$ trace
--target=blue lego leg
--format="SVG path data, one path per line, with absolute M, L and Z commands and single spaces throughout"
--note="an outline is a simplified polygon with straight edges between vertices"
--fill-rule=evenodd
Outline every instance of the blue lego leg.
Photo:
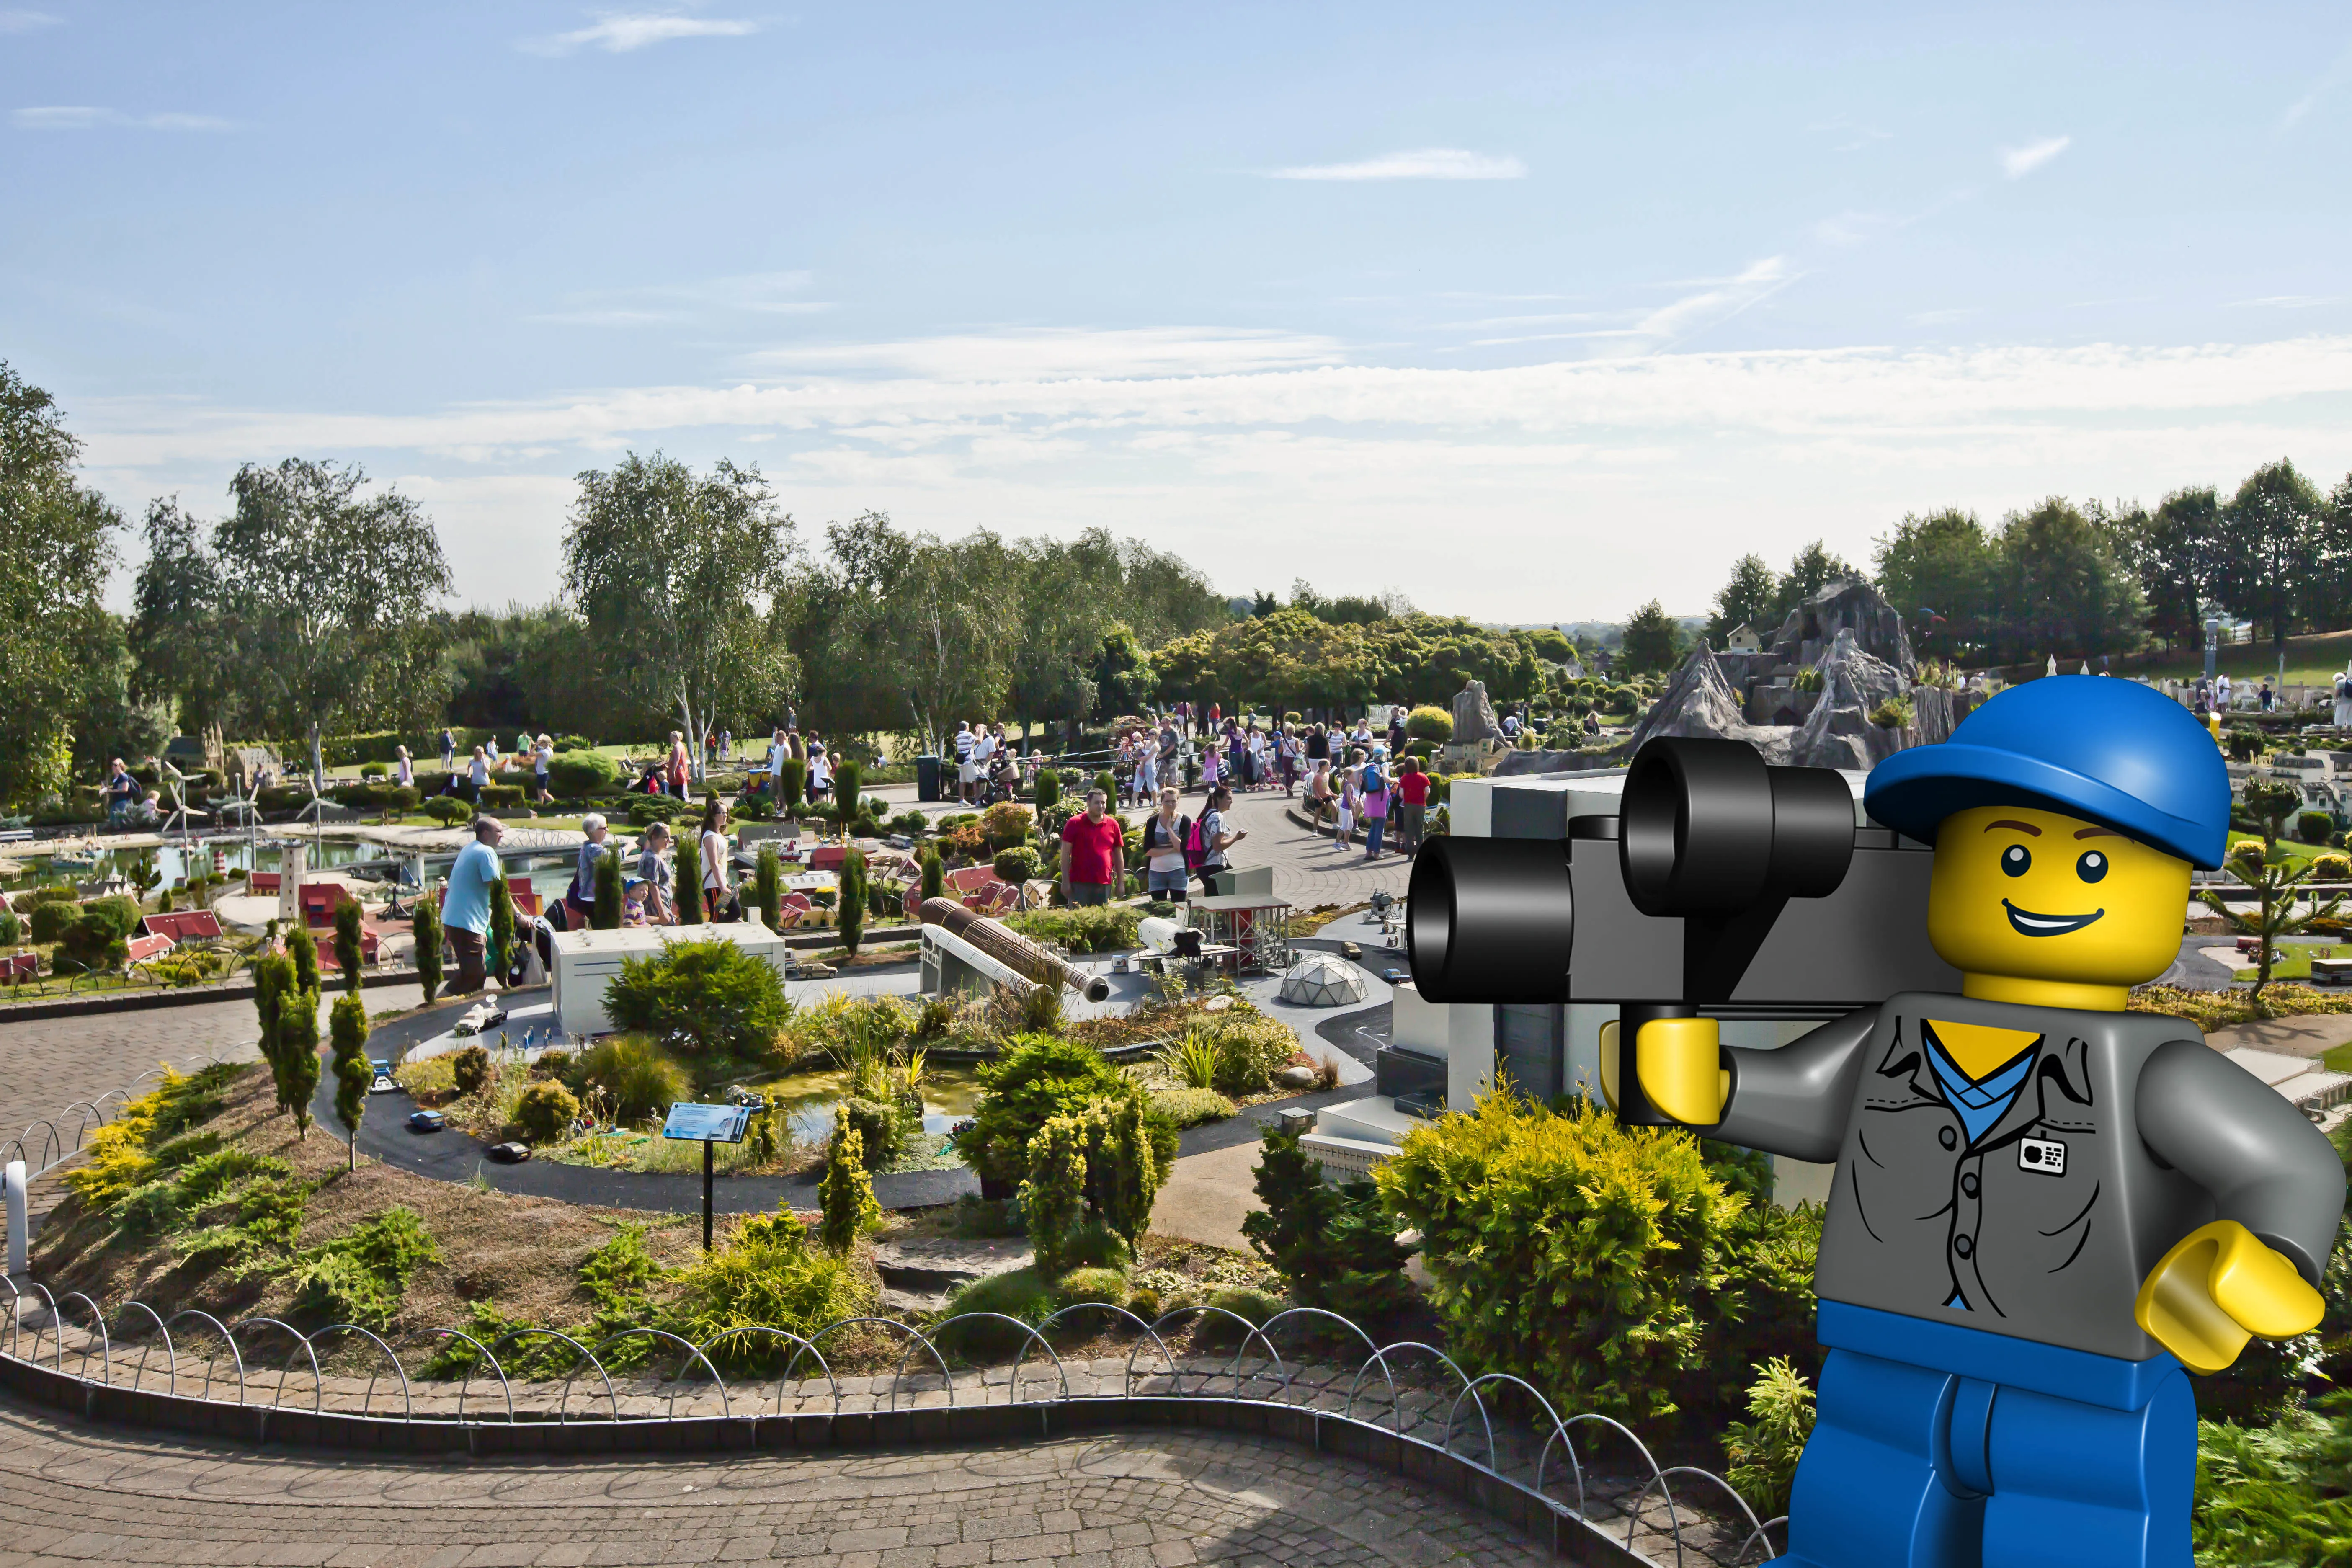
M 1789 1551 L 1771 1568 L 1978 1568 L 1984 1500 L 1943 1479 L 1953 1469 L 1947 1438 L 1969 1379 L 1834 1348 L 1827 1353 L 1819 1384 L 1815 1424 L 1795 1474 Z
M 1992 1404 L 1989 1447 L 1992 1497 L 1985 1507 L 1984 1568 L 2188 1568 L 2191 1562 L 2189 1521 L 2198 1447 L 2194 1397 L 2186 1373 L 2175 1368 L 2140 1410 L 2121 1411 L 2004 1386 Z

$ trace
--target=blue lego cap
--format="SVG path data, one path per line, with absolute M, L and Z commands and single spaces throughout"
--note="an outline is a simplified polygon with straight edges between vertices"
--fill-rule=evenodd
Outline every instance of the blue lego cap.
M 1963 721 L 1946 742 L 1903 751 L 1879 763 L 1868 776 L 1864 803 L 1872 817 L 1914 838 L 1932 843 L 1941 821 L 1952 814 L 1977 806 L 2014 802 L 2069 814 L 2128 835 L 2201 867 L 2218 868 L 2225 851 L 2231 796 L 2226 767 L 2210 732 L 2181 705 L 2151 688 L 2126 679 L 2080 675 L 2046 677 L 2002 691 Z

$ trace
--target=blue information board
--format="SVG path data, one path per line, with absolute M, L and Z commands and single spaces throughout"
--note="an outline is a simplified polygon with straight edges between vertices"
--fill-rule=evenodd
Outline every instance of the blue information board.
M 663 1130 L 665 1139 L 686 1141 L 741 1142 L 750 1115 L 749 1107 L 681 1102 L 670 1107 Z

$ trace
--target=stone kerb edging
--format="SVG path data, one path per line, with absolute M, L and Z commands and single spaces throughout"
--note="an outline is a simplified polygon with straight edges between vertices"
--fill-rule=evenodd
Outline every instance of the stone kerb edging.
M 0 1385 L 41 1405 L 83 1419 L 240 1443 L 411 1456 L 553 1457 L 898 1447 L 1022 1443 L 1118 1428 L 1173 1427 L 1243 1433 L 1337 1454 L 1433 1487 L 1549 1543 L 1554 1554 L 1575 1562 L 1655 1568 L 1655 1564 L 1559 1503 L 1432 1444 L 1310 1407 L 1257 1400 L 1150 1395 L 1101 1396 L 1006 1405 L 940 1406 L 857 1413 L 682 1417 L 667 1420 L 487 1423 L 399 1419 L 235 1404 L 94 1383 L 0 1354 Z
M 872 1316 L 843 1320 L 805 1336 L 775 1327 L 736 1326 L 698 1346 L 650 1325 L 625 1330 L 589 1346 L 552 1330 L 516 1328 L 486 1346 L 457 1329 L 436 1336 L 471 1345 L 477 1358 L 455 1394 L 437 1379 L 420 1415 L 415 1384 L 381 1337 L 346 1323 L 306 1333 L 268 1317 L 226 1324 L 194 1309 L 165 1317 L 137 1300 L 121 1304 L 111 1321 L 89 1296 L 28 1280 L 12 1297 L 0 1384 L 47 1406 L 100 1419 L 249 1443 L 287 1442 L 394 1453 L 604 1454 L 1014 1441 L 1119 1425 L 1219 1427 L 1306 1444 L 1429 1482 L 1587 1561 L 1647 1563 L 1633 1546 L 1642 1534 L 1727 1568 L 1770 1550 L 1769 1528 L 1720 1477 L 1689 1467 L 1664 1467 L 1629 1427 L 1594 1412 L 1562 1417 L 1538 1391 L 1507 1373 L 1468 1375 L 1437 1347 L 1409 1340 L 1382 1346 L 1349 1320 L 1317 1308 L 1290 1308 L 1258 1326 L 1215 1307 L 1182 1307 L 1150 1323 L 1114 1305 L 1076 1304 L 1034 1325 L 993 1313 L 966 1314 L 924 1330 Z M 931 1336 L 985 1321 L 1024 1336 L 1024 1350 L 1009 1366 L 950 1371 Z M 744 1333 L 794 1349 L 770 1401 L 761 1378 L 730 1390 L 706 1352 Z M 903 1349 L 895 1373 L 840 1376 L 826 1361 L 825 1342 L 865 1324 L 890 1331 Z M 1125 1359 L 1065 1361 L 1045 1335 L 1088 1313 L 1137 1334 Z M 1225 1321 L 1244 1337 L 1231 1359 L 1178 1360 L 1161 1330 L 1193 1318 Z M 514 1383 L 498 1355 L 517 1339 L 534 1336 L 574 1352 L 564 1380 Z M 668 1377 L 625 1373 L 628 1410 L 601 1352 L 638 1335 L 682 1353 Z M 1325 1339 L 1345 1331 L 1368 1352 L 1351 1378 L 1345 1364 L 1286 1360 L 1274 1342 L 1280 1331 Z M 324 1375 L 319 1347 L 364 1338 L 395 1375 Z M 192 1322 L 219 1339 L 227 1355 L 197 1354 L 172 1331 Z M 1398 1384 L 1399 1365 L 1422 1360 L 1448 1375 L 1433 1388 Z M 1597 1469 L 1594 1447 L 1622 1440 L 1639 1464 Z M 1490 1400 L 1516 1394 L 1540 1418 L 1501 1421 Z M 1711 1517 L 1674 1494 L 1685 1478 L 1717 1506 Z M 689 1368 L 708 1374 L 681 1415 L 676 1404 Z M 1044 1398 L 1024 1389 L 1024 1371 L 1046 1382 Z M 820 1376 L 791 1382 L 804 1356 Z M 307 1363 L 310 1388 L 288 1390 Z M 1138 1373 L 1148 1346 L 1159 1365 Z M 1550 1494 L 1573 1488 L 1573 1504 Z

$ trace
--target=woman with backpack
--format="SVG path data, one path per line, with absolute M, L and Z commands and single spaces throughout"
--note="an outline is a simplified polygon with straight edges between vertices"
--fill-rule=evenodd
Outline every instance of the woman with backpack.
M 1181 794 L 1175 786 L 1168 785 L 1158 791 L 1158 810 L 1144 822 L 1141 846 L 1147 857 L 1147 891 L 1149 898 L 1181 903 L 1186 900 L 1190 876 L 1185 847 L 1193 824 L 1181 813 Z
M 1227 868 L 1228 863 L 1225 851 L 1247 836 L 1246 831 L 1227 831 L 1224 814 L 1234 803 L 1231 789 L 1220 785 L 1211 791 L 1202 816 L 1193 823 L 1186 841 L 1186 862 L 1200 877 L 1204 889 L 1211 886 L 1211 874 Z
M 1390 792 L 1380 757 L 1376 756 L 1365 763 L 1360 784 L 1361 811 L 1365 823 L 1368 861 L 1377 860 L 1381 853 L 1385 823 L 1390 805 Z

